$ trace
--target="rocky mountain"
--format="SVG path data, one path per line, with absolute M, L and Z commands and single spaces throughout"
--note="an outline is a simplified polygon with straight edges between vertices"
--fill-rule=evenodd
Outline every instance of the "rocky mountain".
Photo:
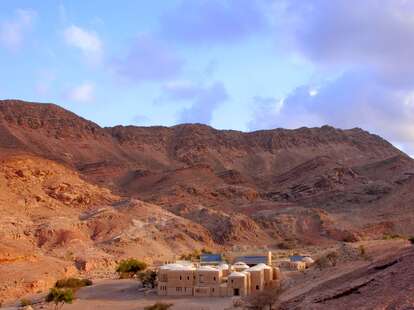
M 414 234 L 414 195 L 411 190 L 414 183 L 414 161 L 382 138 L 360 129 L 341 130 L 332 127 L 266 130 L 247 133 L 229 130 L 218 130 L 201 124 L 186 124 L 169 127 L 149 127 L 121 126 L 103 128 L 56 105 L 32 103 L 15 100 L 2 100 L 0 106 L 0 230 L 7 237 L 0 240 L 0 273 L 27 267 L 34 261 L 45 261 L 50 267 L 32 272 L 33 277 L 69 272 L 73 266 L 79 270 L 105 266 L 122 257 L 136 256 L 150 260 L 161 260 L 202 247 L 218 250 L 234 246 L 288 247 L 383 237 L 387 234 Z M 26 280 L 14 283 L 11 276 L 0 289 L 0 299 L 10 293 L 10 287 L 16 287 L 16 291 L 44 285 Z

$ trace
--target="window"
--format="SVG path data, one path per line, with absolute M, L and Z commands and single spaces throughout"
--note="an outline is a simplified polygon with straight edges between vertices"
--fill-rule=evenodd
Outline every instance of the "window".
M 214 293 L 214 288 L 212 288 L 212 292 Z
M 256 285 L 256 290 L 259 290 L 259 285 Z
M 182 280 L 182 276 L 180 274 L 180 280 Z
M 216 277 L 214 277 L 213 280 L 216 281 Z
M 190 278 L 191 277 L 187 276 L 187 280 L 190 280 Z

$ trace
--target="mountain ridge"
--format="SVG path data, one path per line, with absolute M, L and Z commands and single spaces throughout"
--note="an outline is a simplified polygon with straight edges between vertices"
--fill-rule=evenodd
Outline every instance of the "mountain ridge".
M 414 160 L 380 137 L 358 128 L 343 130 L 327 126 L 311 128 L 262 130 L 248 133 L 231 130 L 218 130 L 203 124 L 182 124 L 170 127 L 156 126 L 151 127 L 129 126 L 102 127 L 54 104 L 27 103 L 23 101 L 0 100 L 0 213 L 5 216 L 0 228 L 15 237 L 0 242 L 0 248 L 5 249 L 5 264 L 0 263 L 0 271 L 13 270 L 15 262 L 23 260 L 29 269 L 31 260 L 60 262 L 67 268 L 95 270 L 113 268 L 109 262 L 132 255 L 145 260 L 171 259 L 194 248 L 223 251 L 238 247 L 267 249 L 294 248 L 302 246 L 328 246 L 339 243 L 370 239 L 379 239 L 392 234 L 414 235 L 414 211 L 410 206 L 414 199 L 409 187 L 414 183 Z M 67 247 L 80 241 L 80 248 L 90 247 L 91 253 L 75 253 L 73 257 L 64 252 Z M 35 258 L 23 248 L 27 243 L 33 247 Z M 4 294 L 0 290 L 0 296 L 11 296 L 9 286 Z M 63 275 L 56 264 L 54 273 Z M 18 293 L 23 288 L 11 285 Z M 10 227 L 9 221 L 19 224 Z M 25 235 L 32 230 L 38 233 Z

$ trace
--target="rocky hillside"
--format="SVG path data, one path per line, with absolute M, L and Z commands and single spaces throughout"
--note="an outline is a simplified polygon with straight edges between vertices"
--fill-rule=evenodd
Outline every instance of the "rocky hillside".
M 286 302 L 282 303 L 281 309 L 285 310 L 292 309 L 389 309 L 412 309 L 414 302 L 414 284 L 412 280 L 414 277 L 414 271 L 412 267 L 414 264 L 414 248 L 399 251 L 386 258 L 375 261 L 369 265 L 356 268 L 335 277 L 331 275 L 331 278 L 316 285 L 304 293 Z
M 414 180 L 414 161 L 386 141 L 361 129 L 340 130 L 328 126 L 293 130 L 278 129 L 246 133 L 235 131 L 222 131 L 203 125 L 187 124 L 170 127 L 123 127 L 103 128 L 56 105 L 6 100 L 0 103 L 0 230 L 6 238 L 0 239 L 0 273 L 11 275 L 0 288 L 0 297 L 22 289 L 33 290 L 43 285 L 23 278 L 15 283 L 16 270 L 26 270 L 35 262 L 46 262 L 35 266 L 51 266 L 31 272 L 35 278 L 47 279 L 62 273 L 104 267 L 121 257 L 136 256 L 149 260 L 161 260 L 198 248 L 222 249 L 237 245 L 269 247 L 293 247 L 297 245 L 325 244 L 382 237 L 388 234 L 414 235 L 414 216 L 412 187 Z
M 18 154 L 0 162 L 0 228 L 2 237 L 0 241 L 0 300 L 19 297 L 24 293 L 47 289 L 57 278 L 91 270 L 113 270 L 115 261 L 121 258 L 138 257 L 148 261 L 169 259 L 176 254 L 191 252 L 194 248 L 208 247 L 214 249 L 216 247 L 207 230 L 198 224 L 175 215 L 157 206 L 133 199 L 127 199 L 111 194 L 109 190 L 91 184 L 82 180 L 76 172 L 55 162 L 37 157 Z

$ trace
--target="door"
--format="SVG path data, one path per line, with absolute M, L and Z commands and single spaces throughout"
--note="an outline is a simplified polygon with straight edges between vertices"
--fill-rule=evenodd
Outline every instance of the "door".
M 234 291 L 234 296 L 239 296 L 240 295 L 240 291 L 239 288 L 235 288 Z

